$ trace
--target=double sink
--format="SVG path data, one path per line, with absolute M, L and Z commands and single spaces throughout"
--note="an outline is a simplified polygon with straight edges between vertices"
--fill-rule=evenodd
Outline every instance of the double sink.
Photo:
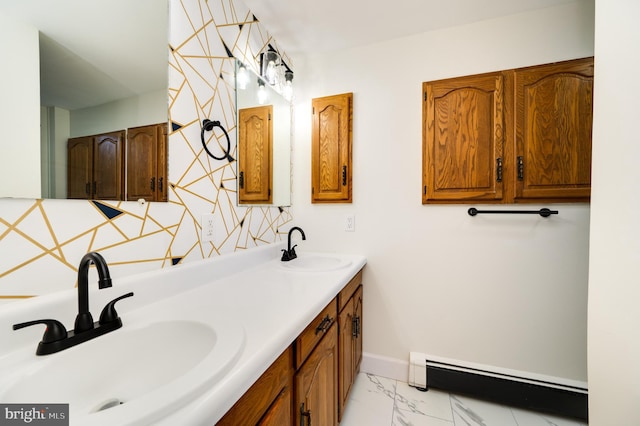
M 51 355 L 35 356 L 34 351 L 37 341 L 0 355 L 0 403 L 69 403 L 71 425 L 149 424 L 157 422 L 196 399 L 227 377 L 240 358 L 251 358 L 251 354 L 244 354 L 247 343 L 246 323 L 238 318 L 230 318 L 227 312 L 216 313 L 198 306 L 180 302 L 181 297 L 189 298 L 181 292 L 155 300 L 142 296 L 143 306 L 122 310 L 123 327 L 105 335 Z M 352 266 L 352 260 L 343 256 L 323 254 L 303 254 L 291 262 L 272 261 L 267 263 L 276 276 L 287 276 L 290 281 L 292 275 L 335 271 Z M 127 306 L 136 306 L 134 297 Z

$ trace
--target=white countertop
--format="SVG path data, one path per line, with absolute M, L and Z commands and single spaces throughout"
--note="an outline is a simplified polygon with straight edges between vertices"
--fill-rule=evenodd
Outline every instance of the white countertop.
M 136 323 L 140 316 L 157 316 L 159 321 L 169 318 L 196 319 L 203 322 L 214 322 L 216 328 L 232 324 L 241 326 L 245 334 L 244 348 L 232 368 L 211 388 L 155 424 L 166 425 L 211 425 L 221 418 L 246 391 L 365 264 L 367 260 L 363 256 L 331 254 L 351 262 L 346 267 L 327 271 L 297 271 L 285 268 L 279 258 L 283 244 L 279 243 L 219 257 L 114 281 L 112 288 L 99 291 L 90 278 L 90 299 L 91 311 L 96 318 L 107 301 L 128 291 L 135 291 L 135 297 L 119 302 L 118 311 L 126 329 L 128 321 Z M 0 365 L 15 348 L 30 347 L 34 352 L 43 330 L 38 327 L 18 332 L 11 330 L 11 324 L 46 317 L 57 318 L 71 329 L 77 310 L 76 290 L 59 295 L 46 296 L 27 301 L 14 303 L 0 307 L 0 341 L 4 342 L 0 352 Z M 305 257 L 304 248 L 297 247 L 299 258 Z

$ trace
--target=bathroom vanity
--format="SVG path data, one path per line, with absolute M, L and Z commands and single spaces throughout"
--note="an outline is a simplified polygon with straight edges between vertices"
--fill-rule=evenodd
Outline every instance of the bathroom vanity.
M 35 351 L 44 330 L 39 326 L 13 331 L 11 325 L 37 318 L 55 318 L 70 328 L 77 310 L 76 289 L 4 305 L 0 310 L 0 341 L 0 400 L 4 403 L 69 403 L 70 425 L 80 425 L 271 424 L 309 424 L 310 415 L 314 424 L 337 424 L 362 355 L 362 270 L 366 262 L 362 256 L 299 252 L 297 260 L 280 262 L 281 251 L 286 244 L 272 244 L 242 252 L 124 278 L 113 277 L 113 287 L 99 291 L 94 275 L 89 276 L 90 309 L 96 316 L 105 304 L 124 293 L 134 292 L 134 296 L 117 303 L 123 326 L 111 333 L 51 355 L 36 356 Z

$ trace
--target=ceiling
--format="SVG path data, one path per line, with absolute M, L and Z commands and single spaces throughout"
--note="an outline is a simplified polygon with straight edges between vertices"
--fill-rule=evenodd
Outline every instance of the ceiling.
M 166 1 L 148 0 L 0 0 L 0 14 L 36 27 L 40 32 L 41 86 L 41 104 L 48 106 L 56 106 L 71 110 L 92 106 L 157 90 L 167 88 L 168 5 Z
M 283 51 L 292 56 L 349 48 L 426 32 L 431 30 L 465 24 L 562 4 L 588 0 L 392 0 L 324 0 L 320 2 L 313 0 L 242 0 L 261 22 Z
M 168 2 L 152 0 L 0 0 L 0 13 L 34 26 L 41 31 L 41 96 L 43 105 L 53 105 L 72 110 L 149 92 L 167 87 Z M 587 0 L 432 0 L 324 0 L 320 2 L 309 0 L 241 0 L 256 15 L 281 49 L 291 56 L 349 48 L 416 34 L 440 28 L 464 24 L 561 4 Z

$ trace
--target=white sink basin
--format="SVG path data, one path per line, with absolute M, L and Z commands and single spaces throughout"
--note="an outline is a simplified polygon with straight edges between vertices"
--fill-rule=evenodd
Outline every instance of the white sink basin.
M 296 271 L 307 271 L 312 272 L 331 271 L 343 268 L 349 266 L 352 262 L 349 260 L 341 257 L 328 254 L 303 254 L 298 256 L 298 258 L 285 262 L 280 262 L 280 264 L 283 268 Z
M 90 341 L 52 355 L 29 357 L 5 375 L 0 391 L 0 400 L 4 403 L 69 403 L 71 425 L 148 424 L 174 410 L 214 385 L 237 361 L 244 346 L 245 334 L 242 327 L 227 323 L 218 330 L 202 322 L 176 320 L 131 327 L 126 324 L 120 329 Z

